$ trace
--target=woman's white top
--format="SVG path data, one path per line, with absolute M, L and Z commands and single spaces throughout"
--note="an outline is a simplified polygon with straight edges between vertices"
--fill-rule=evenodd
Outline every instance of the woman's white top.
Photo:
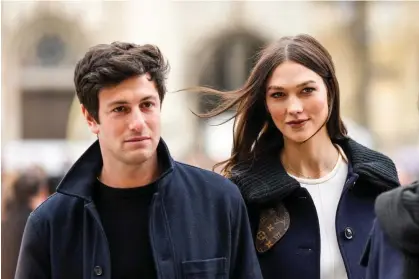
M 307 189 L 314 203 L 317 212 L 320 230 L 321 248 L 321 257 L 320 261 L 321 279 L 347 279 L 347 275 L 342 256 L 339 249 L 335 225 L 337 208 L 348 173 L 348 166 L 346 157 L 342 150 L 339 146 L 339 157 L 335 166 L 331 172 L 325 176 L 317 179 L 311 179 L 296 177 L 290 174 L 289 175 L 297 180 L 303 187 Z

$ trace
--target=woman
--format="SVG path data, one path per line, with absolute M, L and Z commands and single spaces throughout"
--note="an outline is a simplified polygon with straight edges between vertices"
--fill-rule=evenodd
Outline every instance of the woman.
M 365 278 L 365 269 L 359 264 L 374 217 L 374 201 L 377 195 L 399 185 L 395 165 L 388 157 L 367 148 L 350 139 L 340 116 L 339 88 L 331 56 L 319 42 L 307 35 L 285 37 L 265 48 L 261 53 L 247 81 L 241 89 L 231 92 L 222 92 L 202 87 L 198 91 L 208 94 L 217 94 L 225 99 L 219 107 L 201 117 L 212 117 L 233 108 L 237 109 L 234 127 L 234 139 L 231 158 L 219 164 L 223 166 L 222 172 L 238 185 L 247 204 L 260 264 L 265 279 L 303 279 L 307 278 L 338 279 L 345 278 L 352 279 Z

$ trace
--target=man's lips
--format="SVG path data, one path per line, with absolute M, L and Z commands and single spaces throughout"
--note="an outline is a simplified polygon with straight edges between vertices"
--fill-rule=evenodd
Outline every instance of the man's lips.
M 139 136 L 135 137 L 132 137 L 124 141 L 127 142 L 138 142 L 151 139 L 150 137 L 146 136 Z

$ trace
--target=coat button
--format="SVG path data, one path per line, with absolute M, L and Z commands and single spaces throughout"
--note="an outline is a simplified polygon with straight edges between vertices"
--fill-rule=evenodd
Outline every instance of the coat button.
M 95 266 L 94 269 L 94 274 L 97 276 L 101 276 L 103 274 L 103 270 L 101 266 Z
M 353 233 L 354 235 L 352 228 L 348 227 L 346 227 L 344 231 L 345 238 L 349 240 L 353 238 Z

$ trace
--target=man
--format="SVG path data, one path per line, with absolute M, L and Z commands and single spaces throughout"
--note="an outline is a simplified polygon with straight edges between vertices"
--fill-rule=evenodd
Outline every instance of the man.
M 377 199 L 375 205 L 375 210 L 377 216 L 366 251 L 362 261 L 363 265 L 367 266 L 367 279 L 415 279 L 419 278 L 419 182 L 415 182 L 410 185 L 398 188 L 382 194 Z
M 245 206 L 237 187 L 226 179 L 214 173 L 176 162 L 171 158 L 168 148 L 160 136 L 161 115 L 160 110 L 166 91 L 165 80 L 169 67 L 157 46 L 115 42 L 109 45 L 98 45 L 90 49 L 78 63 L 75 70 L 75 87 L 82 111 L 90 129 L 99 138 L 76 162 L 60 183 L 55 194 L 33 212 L 29 218 L 26 226 L 16 275 L 16 279 L 73 278 L 162 278 L 262 278 L 252 242 Z

